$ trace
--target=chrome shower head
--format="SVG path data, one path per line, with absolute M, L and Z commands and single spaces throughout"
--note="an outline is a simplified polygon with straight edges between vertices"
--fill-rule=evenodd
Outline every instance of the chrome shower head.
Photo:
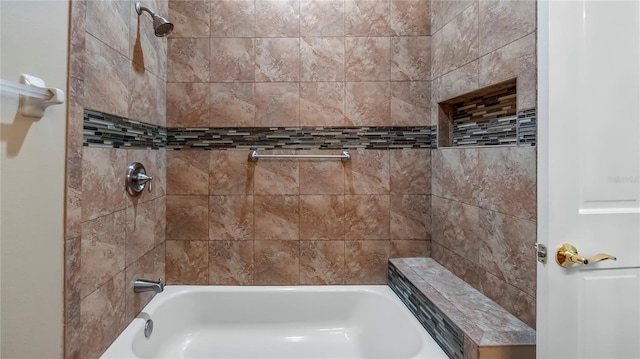
M 139 17 L 142 13 L 144 11 L 148 12 L 153 18 L 153 25 L 156 37 L 164 37 L 168 35 L 173 31 L 174 25 L 165 18 L 155 13 L 146 7 L 142 6 L 138 0 L 135 4 L 135 9 Z
M 153 23 L 155 34 L 158 37 L 164 37 L 168 35 L 173 31 L 174 25 L 166 19 L 156 14 L 153 17 Z

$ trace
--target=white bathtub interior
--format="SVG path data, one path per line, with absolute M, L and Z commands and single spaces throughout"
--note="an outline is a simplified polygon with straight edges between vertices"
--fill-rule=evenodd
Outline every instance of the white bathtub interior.
M 164 292 L 154 298 L 105 352 L 102 358 L 348 358 L 448 358 L 445 354 L 388 286 L 317 286 L 269 287 L 167 286 Z M 149 339 L 144 336 L 146 318 L 153 319 L 154 329 Z

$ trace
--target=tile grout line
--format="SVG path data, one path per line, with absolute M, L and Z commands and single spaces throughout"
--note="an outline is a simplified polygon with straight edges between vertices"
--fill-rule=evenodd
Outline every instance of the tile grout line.
M 477 270 L 481 271 L 486 274 L 490 275 L 494 277 L 508 286 L 529 297 L 533 297 L 528 293 L 522 289 L 505 280 L 498 277 L 498 275 L 492 272 L 481 264 L 468 258 L 464 256 L 459 254 L 455 250 L 444 244 L 439 242 L 434 242 L 439 246 L 445 251 L 450 253 L 444 253 L 448 258 L 457 257 L 453 259 L 465 261 L 469 264 L 477 269 L 473 272 L 475 273 L 479 272 Z M 485 293 L 471 284 L 472 283 L 466 282 L 471 286 L 480 292 L 484 294 Z M 439 263 L 444 267 L 448 269 L 449 268 L 432 257 L 435 261 Z M 477 283 L 481 286 L 481 282 Z M 479 278 L 478 281 L 481 281 Z
M 347 251 L 346 247 L 347 245 L 346 241 L 347 225 L 347 203 L 346 205 L 347 197 L 346 195 L 347 191 L 347 180 L 346 182 L 347 170 L 351 170 L 351 164 L 354 162 L 350 161 L 348 166 L 346 162 L 342 163 L 343 173 L 342 179 L 343 181 L 342 197 L 343 199 L 343 231 L 342 235 L 343 251 L 343 271 L 341 284 L 346 284 L 347 270 L 346 264 L 347 260 Z M 357 152 L 353 153 L 357 156 Z M 346 92 L 346 85 L 345 90 Z M 346 167 L 349 166 L 349 168 Z
M 501 50 L 510 45 L 530 35 L 535 33 L 537 31 L 533 31 L 528 33 L 493 50 L 482 55 L 478 49 L 478 57 L 475 58 L 451 70 L 441 74 L 436 78 L 442 79 L 441 78 L 469 65 L 478 60 L 478 74 L 480 68 L 479 63 L 480 59 L 495 53 L 500 50 Z M 478 75 L 478 81 L 480 81 L 479 74 Z M 481 87 L 478 82 L 479 89 Z
M 529 222 L 532 223 L 537 223 L 537 221 L 529 218 L 520 217 L 506 212 L 499 211 L 484 207 L 480 207 L 479 205 L 467 203 L 460 200 L 444 197 L 440 196 L 442 195 L 431 194 L 432 197 L 436 197 L 445 200 L 458 203 L 464 205 L 471 207 L 474 207 L 481 210 L 497 213 L 511 218 L 516 220 Z
M 300 183 L 300 160 L 296 160 L 297 179 L 298 183 L 297 193 L 298 219 L 298 234 L 297 238 L 298 246 L 298 285 L 302 284 L 301 283 L 301 242 L 302 212 L 301 204 Z
M 256 193 L 256 183 L 257 179 L 255 175 L 256 170 L 258 166 L 258 162 L 256 162 L 247 164 L 249 169 L 253 165 L 252 188 L 251 192 L 252 196 L 252 222 L 253 220 L 252 227 L 252 245 L 253 249 L 252 253 L 253 267 L 253 283 L 250 285 L 256 285 L 257 262 L 256 259 L 256 237 L 255 233 L 256 233 L 255 221 L 256 215 L 255 211 Z

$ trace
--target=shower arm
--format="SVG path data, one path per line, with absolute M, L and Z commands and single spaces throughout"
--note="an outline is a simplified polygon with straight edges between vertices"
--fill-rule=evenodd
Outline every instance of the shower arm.
M 152 19 L 155 15 L 155 13 L 148 8 L 144 6 L 141 5 L 140 2 L 136 2 L 135 7 L 135 9 L 138 15 L 141 16 L 143 11 L 149 12 L 148 13 L 151 15 Z

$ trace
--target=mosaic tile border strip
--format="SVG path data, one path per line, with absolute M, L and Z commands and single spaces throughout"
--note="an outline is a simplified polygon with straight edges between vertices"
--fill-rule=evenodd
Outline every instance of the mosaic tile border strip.
M 252 150 L 289 149 L 299 150 L 328 149 L 390 149 L 413 148 L 434 148 L 436 144 L 436 135 L 435 126 L 402 127 L 300 127 L 250 128 L 246 127 L 236 128 L 168 128 L 130 120 L 121 117 L 85 109 L 84 114 L 84 128 L 83 145 L 91 147 L 157 149 L 162 148 L 181 150 L 243 149 Z
M 537 138 L 537 113 L 535 108 L 531 109 L 525 110 L 518 112 L 518 144 L 524 146 L 535 146 Z
M 450 358 L 459 359 L 464 359 L 464 333 L 454 324 L 396 268 L 394 264 L 390 262 L 388 264 L 388 285 L 398 296 Z
M 398 127 L 301 127 L 251 128 L 247 127 L 231 128 L 170 128 L 154 125 L 96 111 L 84 109 L 84 122 L 83 145 L 90 147 L 142 149 L 205 150 L 241 149 L 254 150 L 287 149 L 299 150 L 374 149 L 430 148 L 436 148 L 436 126 Z M 481 126 L 460 126 L 454 129 L 454 147 L 508 145 L 535 146 L 537 133 L 536 109 L 519 111 L 517 119 L 513 117 L 492 120 Z M 470 132 L 469 138 L 457 140 L 455 133 Z M 508 137 L 503 137 L 502 133 L 508 133 Z
M 167 149 L 245 149 L 249 150 L 290 149 L 298 150 L 329 149 L 389 149 L 412 148 L 433 148 L 436 143 L 436 135 L 434 126 L 424 126 L 420 127 L 316 127 L 262 128 L 168 128 L 167 143 Z
M 118 148 L 145 149 L 157 149 L 166 147 L 167 129 L 163 127 L 142 122 L 131 120 L 117 116 L 95 111 L 84 109 L 83 134 L 83 145 L 91 147 Z

